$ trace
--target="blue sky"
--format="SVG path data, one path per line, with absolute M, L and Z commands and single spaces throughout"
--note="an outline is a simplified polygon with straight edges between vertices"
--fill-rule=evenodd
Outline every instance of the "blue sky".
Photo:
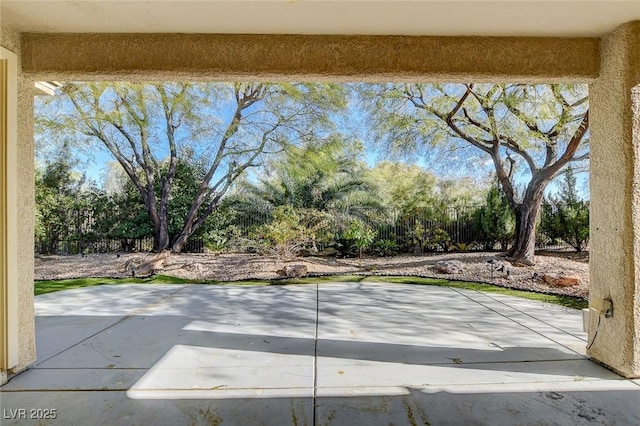
M 466 177 L 472 177 L 476 180 L 487 180 L 487 176 L 492 172 L 493 166 L 489 156 L 472 147 L 437 155 L 421 155 L 417 154 L 401 157 L 393 157 L 382 147 L 372 144 L 366 116 L 356 103 L 350 102 L 350 113 L 334 117 L 340 132 L 346 134 L 352 139 L 362 141 L 365 147 L 361 159 L 371 166 L 383 160 L 401 161 L 410 164 L 416 164 L 430 171 L 440 178 L 447 179 Z M 78 172 L 86 174 L 87 179 L 102 185 L 107 168 L 106 164 L 115 160 L 105 147 L 98 143 L 94 143 L 77 152 Z M 578 187 L 583 198 L 588 198 L 588 173 L 578 173 Z M 516 184 L 523 187 L 531 177 L 526 173 L 518 173 L 516 177 Z M 46 148 L 38 150 L 36 159 L 38 164 L 45 162 L 48 155 Z M 557 180 L 548 186 L 547 193 L 554 194 L 557 190 Z M 230 119 L 231 112 L 220 114 L 222 121 Z M 160 159 L 166 155 L 166 149 L 164 153 L 160 152 L 156 154 Z M 36 102 L 36 114 L 39 113 L 40 104 Z M 48 148 L 56 149 L 54 144 Z M 259 169 L 252 172 L 260 174 Z M 41 141 L 40 146 L 44 145 Z
M 471 168 L 469 164 L 461 166 L 453 163 L 442 162 L 438 165 L 422 157 L 406 158 L 394 158 L 389 156 L 383 151 L 370 147 L 363 153 L 362 159 L 371 167 L 381 161 L 398 161 L 409 164 L 416 164 L 432 172 L 441 179 L 451 179 L 470 176 L 477 180 L 486 179 L 493 171 L 488 155 L 481 168 Z M 115 161 L 110 153 L 102 147 L 96 145 L 89 155 L 81 153 L 77 156 L 81 165 L 78 169 L 80 173 L 85 173 L 88 180 L 94 180 L 100 187 L 108 170 L 107 163 Z M 578 173 L 578 187 L 581 198 L 589 199 L 589 176 L 587 172 Z M 546 191 L 547 194 L 555 194 L 558 190 L 558 178 L 549 184 Z M 516 181 L 519 186 L 525 185 L 531 176 L 521 175 Z M 252 173 L 260 174 L 260 170 L 256 170 Z

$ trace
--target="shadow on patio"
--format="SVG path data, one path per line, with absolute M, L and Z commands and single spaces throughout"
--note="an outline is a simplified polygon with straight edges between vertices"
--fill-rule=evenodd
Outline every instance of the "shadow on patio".
M 600 423 L 634 424 L 640 416 L 640 384 L 621 378 L 588 360 L 581 352 L 586 344 L 579 312 L 550 305 L 449 288 L 402 285 L 337 283 L 317 285 L 251 287 L 180 285 L 149 286 L 141 285 L 102 286 L 49 294 L 36 298 L 39 361 L 34 367 L 10 381 L 2 390 L 3 424 L 20 424 L 19 409 L 55 409 L 59 424 L 113 424 L 311 424 L 563 424 Z

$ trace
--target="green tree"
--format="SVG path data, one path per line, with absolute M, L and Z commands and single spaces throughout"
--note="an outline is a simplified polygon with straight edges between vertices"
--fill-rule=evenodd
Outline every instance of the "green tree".
M 470 177 L 461 177 L 457 178 L 438 179 L 436 197 L 440 203 L 446 206 L 453 207 L 458 207 L 475 206 L 479 205 L 483 202 L 489 185 L 481 180 L 479 181 Z
M 96 235 L 107 238 L 120 240 L 121 250 L 130 251 L 134 250 L 136 240 L 153 237 L 154 233 L 154 227 L 140 199 L 140 195 L 133 183 L 127 180 L 123 184 L 118 191 L 109 193 L 102 191 L 101 195 L 91 202 L 90 209 L 95 220 L 93 228 Z
M 257 182 L 244 182 L 240 191 L 235 197 L 234 205 L 250 211 L 255 211 L 256 206 L 264 206 L 267 210 L 282 206 L 290 206 L 302 212 L 309 218 L 324 223 L 327 219 L 332 223 L 316 235 L 318 242 L 329 243 L 339 234 L 343 232 L 356 217 L 363 220 L 384 215 L 381 199 L 375 192 L 375 187 L 370 181 L 367 175 L 367 166 L 357 158 L 363 148 L 359 145 L 350 143 L 337 135 L 321 140 L 312 142 L 302 147 L 291 147 L 268 163 L 264 177 Z M 316 225 L 309 223 L 312 228 Z
M 102 145 L 122 167 L 139 194 L 154 229 L 154 251 L 170 248 L 173 252 L 180 252 L 191 235 L 198 230 L 219 206 L 228 190 L 247 169 L 258 165 L 265 154 L 313 136 L 316 130 L 330 127 L 329 113 L 344 106 L 344 91 L 340 86 L 323 84 L 211 83 L 74 83 L 66 84 L 48 106 L 39 111 L 37 127 L 53 137 L 72 138 Z M 170 217 L 171 200 L 177 196 L 175 182 L 185 148 L 192 148 L 207 171 L 194 184 L 189 207 L 183 216 Z M 172 220 L 178 220 L 180 230 L 173 236 L 170 231 Z
M 376 192 L 380 198 L 384 200 L 385 206 L 402 214 L 411 214 L 418 213 L 434 219 L 445 214 L 447 209 L 477 205 L 482 201 L 485 189 L 476 182 L 469 178 L 449 179 L 439 179 L 431 172 L 417 165 L 400 162 L 383 161 L 375 165 L 369 172 L 370 180 L 376 185 Z
M 438 202 L 438 180 L 433 174 L 417 165 L 398 162 L 383 161 L 375 165 L 369 172 L 371 181 L 376 185 L 377 193 L 387 207 L 402 213 L 413 212 L 420 209 L 424 210 L 431 207 Z
M 338 135 L 333 135 L 323 139 L 311 141 L 303 147 L 290 147 L 269 162 L 261 179 L 256 182 L 245 181 L 234 198 L 233 205 L 254 215 L 257 205 L 277 212 L 281 207 L 294 208 L 305 228 L 314 231 L 301 241 L 301 247 L 311 244 L 312 252 L 317 248 L 316 243 L 320 243 L 324 246 L 338 246 L 342 243 L 352 244 L 343 238 L 354 220 L 369 222 L 375 218 L 384 217 L 384 209 L 381 203 L 382 198 L 371 181 L 366 164 L 358 159 L 362 152 L 361 144 L 348 141 Z
M 365 207 L 379 207 L 379 204 L 372 194 L 374 187 L 366 176 L 367 166 L 357 158 L 363 147 L 351 144 L 338 136 L 333 136 L 326 139 L 309 143 L 301 147 L 290 146 L 279 156 L 268 163 L 263 177 L 256 183 L 244 182 L 242 193 L 237 201 L 251 205 L 258 203 L 272 207 L 288 205 L 298 208 L 314 209 L 319 211 L 342 210 Z
M 503 193 L 497 181 L 489 190 L 486 197 L 485 205 L 477 210 L 475 216 L 475 227 L 481 237 L 486 249 L 492 249 L 496 243 L 500 244 L 503 251 L 507 250 L 509 241 L 513 240 L 515 227 L 515 220 L 507 199 Z
M 502 84 L 386 84 L 362 86 L 361 91 L 367 100 L 379 140 L 396 150 L 407 153 L 432 153 L 445 147 L 456 148 L 457 154 L 462 155 L 461 147 L 474 147 L 489 158 L 515 218 L 515 241 L 508 254 L 514 263 L 534 264 L 536 223 L 547 185 L 567 164 L 588 159 L 588 100 L 585 86 L 553 84 L 544 85 Z M 516 178 L 518 174 L 529 181 L 521 195 L 516 190 Z
M 135 186 L 116 162 L 115 167 L 108 167 L 108 172 L 104 179 L 103 187 L 108 188 L 108 193 L 101 199 L 95 201 L 91 208 L 93 215 L 96 219 L 94 227 L 98 234 L 113 238 L 120 239 L 123 250 L 131 250 L 136 239 L 154 237 L 154 226 L 146 212 L 138 191 Z M 184 218 L 188 213 L 199 184 L 206 172 L 206 165 L 197 159 L 195 153 L 188 151 L 180 154 L 173 183 L 172 195 L 169 200 L 167 209 L 168 213 L 168 231 L 170 235 L 174 236 L 180 233 Z M 211 233 L 217 219 L 217 215 L 213 214 L 190 236 L 203 238 Z M 168 166 L 167 162 L 163 161 L 159 164 L 161 173 L 166 173 Z M 156 183 L 156 191 L 161 190 Z
M 88 195 L 82 188 L 85 178 L 73 170 L 73 165 L 68 146 L 63 148 L 59 153 L 42 167 L 36 168 L 35 179 L 35 199 L 36 203 L 35 222 L 35 235 L 37 240 L 49 242 L 46 251 L 52 253 L 57 252 L 59 243 L 75 236 L 81 233 L 81 228 L 84 223 L 78 213 Z
M 355 219 L 350 222 L 349 226 L 344 233 L 344 239 L 353 244 L 358 249 L 358 257 L 361 258 L 364 250 L 370 247 L 374 240 L 377 233 L 361 220 Z
M 585 249 L 588 244 L 589 238 L 589 207 L 588 202 L 581 200 L 578 195 L 575 172 L 572 167 L 568 167 L 564 174 L 564 179 L 562 180 L 559 193 L 555 197 L 551 197 L 545 205 L 543 205 L 541 227 L 544 234 L 552 239 L 561 239 L 573 247 L 576 251 L 581 252 Z

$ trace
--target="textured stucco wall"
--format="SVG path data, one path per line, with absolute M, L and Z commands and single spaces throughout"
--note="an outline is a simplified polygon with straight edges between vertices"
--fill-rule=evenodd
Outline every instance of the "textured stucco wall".
M 625 25 L 600 42 L 594 39 L 533 39 L 337 36 L 284 36 L 140 34 L 22 34 L 23 70 L 28 78 L 69 80 L 94 79 L 212 79 L 339 80 L 378 81 L 382 80 L 449 81 L 589 82 L 597 79 L 591 86 L 591 182 L 592 188 L 591 299 L 611 297 L 615 311 L 613 318 L 602 320 L 595 340 L 597 317 L 592 318 L 590 326 L 590 355 L 626 376 L 640 376 L 640 154 L 638 104 L 632 102 L 632 90 L 640 81 L 640 22 Z M 20 105 L 21 123 L 21 168 L 26 178 L 20 209 L 26 216 L 33 213 L 32 117 L 27 111 L 29 102 L 24 89 Z M 23 277 L 32 277 L 32 218 L 21 217 L 21 234 L 25 236 Z M 21 318 L 33 320 L 32 303 L 22 305 Z M 25 354 L 32 350 L 32 340 L 25 338 Z M 8 37 L 15 43 L 15 33 Z M 32 323 L 25 323 L 25 329 L 32 327 Z
M 237 35 L 191 34 L 38 34 L 23 34 L 24 72 L 35 77 L 66 81 L 70 79 L 196 79 L 225 80 L 229 79 L 367 81 L 507 81 L 530 82 L 553 81 L 588 82 L 597 77 L 599 68 L 599 40 L 594 38 L 574 38 L 422 37 L 376 36 Z
M 635 358 L 632 363 L 633 376 L 640 377 L 640 28 L 637 28 L 635 45 L 636 47 L 635 75 L 632 80 L 637 84 L 632 90 L 632 141 L 635 163 L 632 189 L 633 197 L 632 203 L 633 241 L 634 249 L 633 256 L 634 260 L 633 269 L 635 290 L 632 309 L 633 313 L 634 331 L 633 335 L 634 341 Z
M 11 51 L 15 53 L 20 57 L 21 35 L 16 30 L 9 26 L 5 25 L 4 26 L 0 20 L 0 45 Z
M 615 313 L 612 318 L 601 318 L 599 328 L 597 315 L 592 315 L 590 323 L 589 342 L 594 341 L 588 352 L 594 358 L 628 377 L 640 377 L 640 97 L 640 91 L 637 86 L 640 82 L 640 21 L 623 26 L 602 40 L 602 54 L 601 76 L 590 86 L 591 146 L 591 217 L 590 300 L 612 298 Z
M 35 335 L 34 299 L 33 290 L 34 268 L 34 214 L 35 208 L 34 185 L 33 92 L 33 81 L 23 77 L 20 68 L 20 36 L 15 30 L 3 24 L 0 36 L 0 45 L 18 54 L 18 147 L 17 151 L 18 165 L 17 169 L 18 175 L 9 177 L 18 188 L 17 193 L 17 227 L 18 231 L 17 252 L 18 264 L 10 266 L 17 268 L 19 309 L 18 310 L 19 364 L 13 369 L 13 373 L 23 370 L 36 360 Z

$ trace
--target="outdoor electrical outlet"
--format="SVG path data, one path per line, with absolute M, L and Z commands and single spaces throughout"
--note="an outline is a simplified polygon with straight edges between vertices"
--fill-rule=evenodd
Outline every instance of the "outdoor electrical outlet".
M 604 311 L 605 318 L 611 318 L 613 315 L 613 304 L 611 300 L 607 299 L 605 299 L 605 313 Z
M 591 301 L 591 308 L 598 312 L 598 314 L 603 315 L 607 318 L 611 318 L 613 315 L 613 304 L 611 299 L 595 299 Z

